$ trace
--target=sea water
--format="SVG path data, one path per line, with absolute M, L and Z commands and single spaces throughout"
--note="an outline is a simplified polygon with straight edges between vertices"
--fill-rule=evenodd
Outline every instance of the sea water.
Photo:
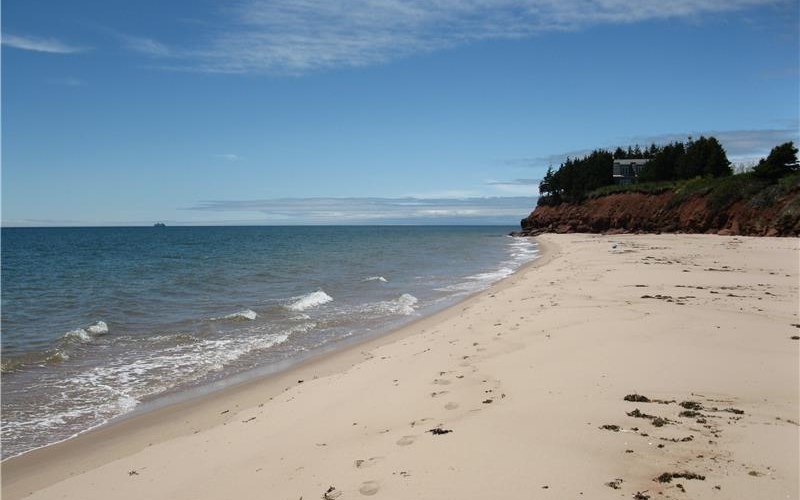
M 2 455 L 4 459 L 75 435 L 141 407 L 180 394 L 256 376 L 343 343 L 374 336 L 443 307 L 512 273 L 518 266 L 537 257 L 535 244 L 527 239 L 510 237 L 506 227 L 351 226 L 333 227 L 2 228 Z

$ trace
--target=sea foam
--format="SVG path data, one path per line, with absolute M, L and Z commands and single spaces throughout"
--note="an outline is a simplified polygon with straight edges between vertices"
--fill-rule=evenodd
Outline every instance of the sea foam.
M 366 278 L 362 280 L 362 282 L 366 282 L 377 281 L 385 283 L 389 281 L 385 277 L 381 276 L 372 276 Z
M 295 311 L 304 311 L 327 303 L 333 301 L 333 298 L 322 290 L 318 290 L 301 297 L 293 303 L 288 306 L 289 309 Z
M 221 318 L 213 318 L 216 319 L 223 319 L 237 321 L 251 321 L 255 320 L 258 316 L 256 312 L 250 309 L 246 309 L 241 311 L 229 314 Z
M 109 331 L 107 324 L 103 321 L 98 321 L 84 328 L 79 328 L 69 331 L 62 336 L 63 341 L 74 342 L 87 343 L 92 341 L 95 337 L 107 334 Z
M 368 304 L 363 307 L 364 312 L 376 313 L 380 315 L 400 315 L 409 316 L 415 314 L 418 298 L 408 293 L 404 293 L 396 299 L 392 300 Z

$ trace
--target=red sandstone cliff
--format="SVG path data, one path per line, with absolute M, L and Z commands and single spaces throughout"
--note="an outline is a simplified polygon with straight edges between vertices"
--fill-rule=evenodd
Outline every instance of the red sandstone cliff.
M 633 192 L 609 195 L 587 200 L 579 204 L 563 204 L 556 206 L 538 206 L 531 215 L 521 221 L 522 233 L 527 235 L 549 232 L 563 233 L 568 232 L 652 232 L 712 233 L 761 236 L 800 236 L 800 189 L 794 189 L 767 203 L 754 199 L 736 201 L 725 209 L 716 211 L 709 209 L 709 195 L 697 195 L 678 202 L 673 191 L 657 194 L 646 194 Z

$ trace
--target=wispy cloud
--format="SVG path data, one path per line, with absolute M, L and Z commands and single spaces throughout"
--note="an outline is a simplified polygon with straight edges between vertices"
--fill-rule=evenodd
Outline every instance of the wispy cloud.
M 165 57 L 174 55 L 173 50 L 166 45 L 151 38 L 121 34 L 117 34 L 125 47 L 130 50 L 146 55 L 154 57 Z
M 519 179 L 507 180 L 492 180 L 486 181 L 486 185 L 496 185 L 503 186 L 507 185 L 520 186 L 524 186 L 537 185 L 540 183 L 540 179 L 536 179 L 518 178 Z
M 491 187 L 495 191 L 505 196 L 517 195 L 518 196 L 530 196 L 538 194 L 538 186 L 541 181 L 539 179 L 527 178 L 516 178 L 518 179 L 504 180 L 487 180 L 484 184 Z
M 670 18 L 689 18 L 740 10 L 763 5 L 784 3 L 788 0 L 639 0 L 635 2 L 628 0 L 467 0 L 436 2 L 421 0 L 355 0 L 347 2 L 336 0 L 243 0 L 224 8 L 220 22 L 202 43 L 193 42 L 192 47 L 168 47 L 153 40 L 130 47 L 155 56 L 175 56 L 175 68 L 206 72 L 299 74 L 328 68 L 362 66 L 384 62 L 413 54 L 440 50 L 484 40 L 522 38 L 550 31 L 576 30 L 600 24 L 618 24 Z
M 59 78 L 52 78 L 47 80 L 49 84 L 71 87 L 79 87 L 84 85 L 83 81 L 77 78 L 71 77 L 63 77 Z
M 470 223 L 515 224 L 532 210 L 535 204 L 535 197 L 520 197 L 454 198 L 295 198 L 231 201 L 204 201 L 185 210 L 199 211 L 255 213 L 266 223 L 327 224 L 421 224 Z
M 24 50 L 39 52 L 61 54 L 69 54 L 81 52 L 87 50 L 86 48 L 68 44 L 53 38 L 44 38 L 28 36 L 22 36 L 4 33 L 2 35 L 2 45 Z
M 242 157 L 236 154 L 232 153 L 228 153 L 224 154 L 218 154 L 214 155 L 215 157 L 229 161 L 239 161 L 243 159 Z

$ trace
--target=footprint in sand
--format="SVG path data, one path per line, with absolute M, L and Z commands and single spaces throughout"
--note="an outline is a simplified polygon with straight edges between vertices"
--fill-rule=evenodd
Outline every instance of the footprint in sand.
M 406 435 L 402 437 L 395 443 L 400 446 L 405 446 L 410 445 L 414 443 L 416 439 L 416 436 L 412 435 Z
M 370 467 L 378 463 L 384 459 L 384 457 L 372 457 L 366 460 L 362 459 L 355 460 L 355 467 L 359 469 Z
M 440 385 L 447 385 L 451 384 L 451 381 L 446 379 L 435 379 L 433 382 L 433 384 Z
M 454 410 L 458 408 L 459 408 L 459 404 L 454 402 L 449 402 L 445 404 L 444 407 L 447 410 Z
M 369 496 L 375 495 L 379 489 L 379 484 L 375 481 L 367 481 L 363 483 L 359 489 L 359 491 L 362 495 Z

